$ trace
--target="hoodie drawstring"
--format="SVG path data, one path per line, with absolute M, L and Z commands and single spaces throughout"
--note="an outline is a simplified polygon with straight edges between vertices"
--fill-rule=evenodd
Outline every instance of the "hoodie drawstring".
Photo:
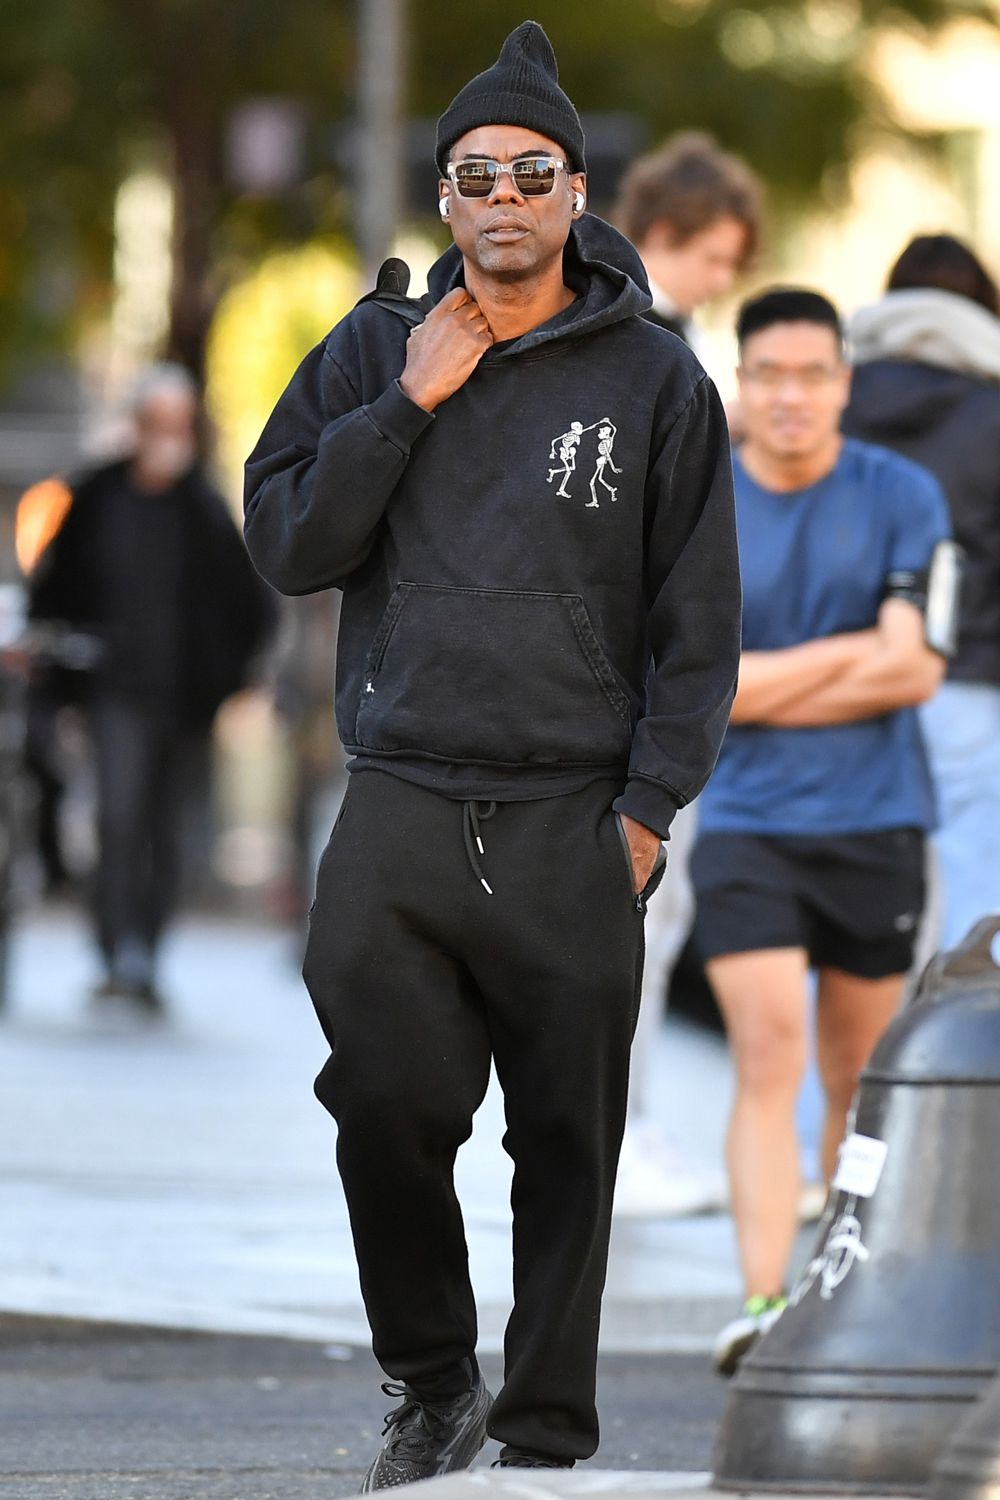
M 477 879 L 488 894 L 492 895 L 493 891 L 485 877 L 480 861 L 480 856 L 485 854 L 480 824 L 493 816 L 496 810 L 496 801 L 481 802 L 474 799 L 463 802 L 463 834 L 466 853 L 470 865 Z

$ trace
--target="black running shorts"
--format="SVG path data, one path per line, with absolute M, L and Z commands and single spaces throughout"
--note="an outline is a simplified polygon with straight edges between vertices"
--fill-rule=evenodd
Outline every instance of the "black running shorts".
M 852 835 L 817 837 L 708 833 L 699 840 L 692 856 L 691 873 L 697 898 L 696 939 L 703 961 L 728 954 L 787 947 L 805 948 L 813 967 L 833 967 L 859 977 L 877 979 L 909 970 L 925 896 L 924 835 L 919 829 L 904 828 Z

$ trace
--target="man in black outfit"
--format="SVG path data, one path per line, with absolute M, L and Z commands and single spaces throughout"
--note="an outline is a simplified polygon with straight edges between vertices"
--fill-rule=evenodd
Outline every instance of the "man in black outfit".
M 273 599 L 251 569 L 225 501 L 211 485 L 198 454 L 199 398 L 192 378 L 179 366 L 159 365 L 142 377 L 134 400 L 135 448 L 127 459 L 95 469 L 71 484 L 72 502 L 62 526 L 41 557 L 32 576 L 30 609 L 33 619 L 65 623 L 97 639 L 99 653 L 87 698 L 97 761 L 99 848 L 94 917 L 106 972 L 96 994 L 159 1008 L 155 966 L 161 939 L 178 896 L 181 810 L 191 770 L 206 747 L 214 714 L 225 697 L 242 686 L 249 659 L 276 619 Z
M 346 801 L 321 864 L 304 975 L 332 1052 L 315 1089 L 340 1126 L 338 1152 L 376 1354 L 401 1399 L 363 1488 L 371 1490 L 468 1466 L 488 1434 L 502 1442 L 502 1464 L 565 1467 L 595 1451 L 597 1333 L 643 953 L 642 917 L 674 811 L 698 792 L 714 763 L 733 693 L 739 646 L 739 590 L 727 430 L 717 395 L 690 351 L 641 317 L 650 301 L 639 257 L 616 231 L 585 213 L 584 136 L 543 30 L 526 21 L 507 38 L 497 63 L 462 89 L 438 123 L 439 204 L 456 242 L 435 266 L 422 304 L 366 299 L 302 362 L 247 465 L 246 539 L 259 571 L 285 593 L 341 586 L 337 718 L 352 770 Z M 514 1308 L 507 1330 L 505 1384 L 492 1405 L 475 1361 L 476 1317 L 452 1166 L 486 1090 L 492 1058 L 506 1098 L 506 1148 L 513 1158 Z

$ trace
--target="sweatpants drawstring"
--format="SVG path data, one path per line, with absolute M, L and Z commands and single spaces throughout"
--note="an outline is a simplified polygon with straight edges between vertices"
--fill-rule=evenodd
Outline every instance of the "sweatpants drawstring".
M 485 854 L 480 824 L 494 815 L 496 808 L 496 801 L 480 802 L 473 799 L 463 802 L 463 835 L 466 853 L 471 867 L 477 879 L 488 894 L 492 895 L 493 891 L 485 877 L 480 861 L 480 856 Z

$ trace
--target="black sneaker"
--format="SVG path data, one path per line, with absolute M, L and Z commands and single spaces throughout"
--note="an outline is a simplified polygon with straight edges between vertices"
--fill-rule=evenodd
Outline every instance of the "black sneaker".
M 385 1416 L 383 1448 L 370 1467 L 362 1484 L 361 1494 L 468 1468 L 486 1441 L 486 1422 L 493 1401 L 480 1373 L 474 1385 L 461 1396 L 436 1400 L 423 1400 L 407 1385 L 387 1383 L 381 1387 L 387 1395 L 403 1398 L 400 1405 Z

